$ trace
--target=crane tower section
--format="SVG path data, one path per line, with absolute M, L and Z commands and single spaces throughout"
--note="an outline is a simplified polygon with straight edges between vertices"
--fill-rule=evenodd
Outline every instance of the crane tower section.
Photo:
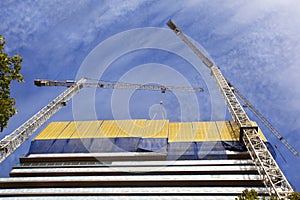
M 233 89 L 222 74 L 219 68 L 216 66 L 189 40 L 177 26 L 175 23 L 169 20 L 167 24 L 174 32 L 201 60 L 205 65 L 207 67 L 211 70 L 211 74 L 215 80 L 230 112 L 232 117 L 236 121 L 239 126 L 240 130 L 240 141 L 244 142 L 245 145 L 263 180 L 266 187 L 271 195 L 274 195 L 279 198 L 285 198 L 294 191 L 279 167 L 264 143 L 262 139 L 259 135 L 257 130 L 258 128 L 257 126 L 253 126 L 251 122 L 246 113 L 237 99 L 234 93 Z
M 39 128 L 52 116 L 64 106 L 65 106 L 68 101 L 83 88 L 83 85 L 86 81 L 85 77 L 79 80 L 79 81 L 74 83 L 57 97 L 28 120 L 13 132 L 5 137 L 0 141 L 0 163 L 6 159 L 10 155 L 24 142 Z
M 35 85 L 40 86 L 63 86 L 68 88 L 32 117 L 19 127 L 15 131 L 3 138 L 0 142 L 0 163 L 2 162 L 10 155 L 24 142 L 40 127 L 52 116 L 58 111 L 75 95 L 83 88 L 123 89 L 149 90 L 160 91 L 164 94 L 166 91 L 189 92 L 193 91 L 196 92 L 204 92 L 203 88 L 199 87 L 181 86 L 164 86 L 149 84 L 143 84 L 121 83 L 104 83 L 92 81 L 87 78 L 83 78 L 78 81 L 69 80 L 67 81 L 45 80 L 38 79 L 34 81 Z
M 257 131 L 258 127 L 257 126 L 253 126 L 247 115 L 238 101 L 233 92 L 231 88 L 228 84 L 226 80 L 223 76 L 219 68 L 213 64 L 213 62 L 206 57 L 194 44 L 190 41 L 176 25 L 175 23 L 174 23 L 170 20 L 167 24 L 176 34 L 180 39 L 186 43 L 188 47 L 190 47 L 193 52 L 198 56 L 205 65 L 207 67 L 211 70 L 212 75 L 216 82 L 228 107 L 231 114 L 234 119 L 238 124 L 240 128 L 240 140 L 242 140 L 243 130 L 246 129 L 256 129 Z

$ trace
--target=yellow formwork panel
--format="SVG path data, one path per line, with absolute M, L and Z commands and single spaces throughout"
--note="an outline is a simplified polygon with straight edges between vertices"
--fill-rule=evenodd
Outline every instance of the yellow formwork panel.
M 117 137 L 118 134 L 120 130 L 120 128 L 115 120 L 106 120 L 105 122 L 104 120 L 100 127 L 96 132 L 94 136 L 94 138 L 113 138 Z
M 140 119 L 142 120 L 134 120 L 134 121 L 131 134 L 129 135 L 133 135 L 135 137 L 142 137 L 142 134 L 145 126 L 146 120 L 144 119 Z
M 144 125 L 146 120 L 116 120 L 117 125 L 120 127 L 120 132 L 118 133 L 118 137 L 142 137 L 143 125 Z
M 267 142 L 267 140 L 259 127 L 258 128 L 258 133 L 261 137 L 264 142 Z M 252 121 L 251 122 L 253 126 L 258 126 L 258 124 L 256 122 Z
M 229 122 L 231 126 L 235 136 L 237 139 L 238 141 L 240 138 L 240 129 L 237 123 L 238 122 L 233 121 L 229 121 Z
M 131 130 L 134 122 L 131 120 L 116 120 L 116 122 L 120 129 L 120 131 L 117 136 L 120 137 L 129 137 L 130 133 L 131 135 Z
M 217 126 L 220 136 L 222 141 L 238 141 L 239 139 L 239 133 L 236 132 L 229 121 L 219 121 L 215 122 Z
M 88 123 L 84 123 L 84 126 L 86 130 L 83 136 L 83 138 L 94 138 L 95 135 L 98 130 L 103 122 L 103 120 L 99 120 L 97 121 L 89 121 Z
M 73 132 L 70 136 L 70 138 L 74 139 L 78 139 L 82 137 L 80 137 L 83 133 L 83 129 L 81 127 L 82 123 L 83 123 L 85 122 L 77 121 L 75 122 L 73 122 L 75 126 L 75 128 Z M 71 131 L 71 128 L 70 129 Z
M 57 122 L 53 122 L 49 124 L 46 126 L 47 127 L 43 129 L 33 140 L 39 140 L 48 139 L 53 131 L 53 129 L 57 126 Z
M 237 141 L 238 139 L 239 141 L 240 130 L 236 122 L 232 121 L 230 121 L 230 123 L 232 126 L 235 133 L 238 137 Z M 267 140 L 259 127 L 258 128 L 258 132 L 260 136 L 261 136 L 263 141 L 266 142 L 267 142 Z M 253 126 L 258 126 L 256 122 L 253 121 L 251 122 Z
M 105 138 L 128 137 L 159 138 L 168 138 L 169 142 L 189 142 L 193 141 L 197 142 L 216 141 L 239 141 L 239 126 L 233 121 L 201 122 L 170 122 L 167 120 L 148 120 L 142 119 L 140 120 L 109 120 L 70 122 L 52 122 L 42 131 L 39 134 L 34 140 L 81 138 Z M 259 127 L 258 132 L 265 143 L 267 140 Z M 252 122 L 253 125 L 257 125 L 256 122 Z
M 173 122 L 169 123 L 169 130 L 168 141 L 171 142 L 190 142 L 195 140 L 195 139 L 192 128 L 192 123 L 190 122 L 183 122 L 177 123 L 179 122 L 171 123 Z
M 60 134 L 66 127 L 70 122 L 52 122 L 40 133 L 39 134 L 34 140 L 43 140 L 52 139 L 56 139 Z
M 220 140 L 220 136 L 215 122 L 192 122 L 193 130 L 195 137 L 194 141 L 197 142 L 205 142 L 214 141 L 218 141 Z
M 74 123 L 76 128 L 74 132 L 71 136 L 70 138 L 74 139 L 85 138 L 93 138 L 94 135 L 97 130 L 100 126 L 102 122 L 103 121 L 78 121 Z M 91 137 L 87 137 L 88 134 Z
M 144 128 L 142 137 L 145 138 L 166 138 L 168 137 L 169 129 L 169 121 L 167 120 L 147 120 Z
M 142 137 L 142 132 L 145 125 L 146 120 L 116 120 L 116 122 L 120 128 L 120 132 L 118 133 L 118 137 Z
M 76 129 L 76 122 L 70 122 L 62 132 L 58 135 L 57 139 L 67 139 L 71 138 L 71 136 L 75 133 Z

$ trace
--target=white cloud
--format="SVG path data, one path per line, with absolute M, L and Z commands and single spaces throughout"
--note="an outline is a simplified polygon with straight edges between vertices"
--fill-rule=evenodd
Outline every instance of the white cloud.
M 106 25 L 110 25 L 110 26 L 114 24 L 117 19 L 122 18 L 123 15 L 133 11 L 137 8 L 138 8 L 141 3 L 142 5 L 142 1 L 136 0 L 132 1 L 128 1 L 118 0 L 116 1 L 111 2 L 104 6 L 104 12 L 97 15 L 95 15 L 95 24 L 94 28 L 97 28 L 102 27 Z
M 294 138 L 298 138 L 296 130 L 299 126 L 300 106 L 300 92 L 299 88 L 300 82 L 300 4 L 296 1 L 289 0 L 283 1 L 278 0 L 252 1 L 183 1 L 125 1 L 70 1 L 55 0 L 50 1 L 0 1 L 1 10 L 0 17 L 1 21 L 0 33 L 7 38 L 7 46 L 9 51 L 23 51 L 26 65 L 24 69 L 27 82 L 34 78 L 72 78 L 85 56 L 95 45 L 116 33 L 132 28 L 148 26 L 154 26 L 165 27 L 166 20 L 171 17 L 182 28 L 184 32 L 203 45 L 211 55 L 224 73 L 252 102 L 272 122 L 289 137 L 291 132 Z M 42 93 L 30 93 L 30 98 L 24 96 L 26 92 L 19 91 L 17 102 L 38 99 Z M 23 103 L 22 118 L 26 118 L 27 108 L 30 103 Z M 288 166 L 287 170 L 292 170 L 300 164 L 298 162 L 292 166 Z M 45 96 L 42 101 L 48 103 Z M 20 120 L 13 123 L 20 124 Z M 22 88 L 25 91 L 34 91 Z M 193 81 L 197 78 L 192 76 Z M 292 141 L 295 145 L 297 140 Z
M 7 39 L 13 41 L 13 43 L 7 44 L 7 51 L 13 51 L 22 47 L 31 45 L 31 42 L 36 38 L 32 38 L 37 34 L 44 34 L 46 35 L 49 29 L 56 29 L 58 28 L 63 29 L 64 33 L 69 33 L 75 29 L 81 33 L 81 35 L 76 37 L 67 37 L 71 42 L 79 37 L 84 40 L 87 35 L 98 31 L 98 29 L 112 24 L 124 15 L 135 10 L 143 1 L 112 1 L 114 2 L 106 1 L 76 1 L 76 3 L 72 0 L 61 1 L 59 0 L 55 0 L 51 1 L 21 1 L 17 3 L 12 2 L 8 3 L 3 2 L 1 7 L 5 7 L 0 15 L 2 23 L 0 30 Z M 86 23 L 88 24 L 78 24 L 70 30 L 65 26 L 64 22 L 69 23 L 73 20 Z
M 3 9 L 1 15 L 1 20 L 5 27 L 1 28 L 2 33 L 6 38 L 15 42 L 14 44 L 7 44 L 8 50 L 11 51 L 20 48 L 29 43 L 35 33 L 39 32 L 43 32 L 56 24 L 61 20 L 66 18 L 78 10 L 79 10 L 83 3 L 82 1 L 78 1 L 75 5 L 72 1 L 47 1 L 49 2 L 41 1 L 30 2 L 28 1 L 20 1 L 16 3 L 12 1 L 10 4 L 3 5 Z

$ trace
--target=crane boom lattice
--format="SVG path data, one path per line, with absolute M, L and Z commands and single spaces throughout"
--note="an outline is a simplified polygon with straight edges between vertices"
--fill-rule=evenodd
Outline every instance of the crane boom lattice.
M 240 129 L 240 141 L 244 143 L 253 161 L 254 162 L 263 181 L 270 194 L 281 198 L 285 198 L 294 191 L 292 188 L 264 143 L 257 131 L 258 127 L 253 125 L 240 103 L 235 95 L 236 94 L 271 130 L 294 154 L 298 153 L 290 146 L 287 142 L 255 108 L 250 103 L 245 97 L 228 82 L 222 74 L 219 68 L 196 47 L 171 20 L 167 24 L 187 45 L 211 71 L 211 73 L 216 82 L 233 118 L 237 123 Z M 55 113 L 59 110 L 76 94 L 84 87 L 91 88 L 129 89 L 142 90 L 157 90 L 164 93 L 168 90 L 182 92 L 192 92 L 196 91 L 203 92 L 202 88 L 183 86 L 165 86 L 146 84 L 116 83 L 109 83 L 88 81 L 88 78 L 83 78 L 78 81 L 64 81 L 42 80 L 35 80 L 36 86 L 63 86 L 68 88 L 56 98 L 18 128 L 13 132 L 5 137 L 0 142 L 0 163 L 6 159 L 10 155 Z
M 63 86 L 68 88 L 56 98 L 47 105 L 13 132 L 5 137 L 0 141 L 0 163 L 2 162 L 10 155 L 25 141 L 40 127 L 52 116 L 59 110 L 76 94 L 83 88 L 96 88 L 119 89 L 126 89 L 147 90 L 151 90 L 160 91 L 164 93 L 169 90 L 171 91 L 186 92 L 204 92 L 203 88 L 198 87 L 182 86 L 165 86 L 146 84 L 119 83 L 105 83 L 90 81 L 86 78 L 83 78 L 78 81 L 66 81 L 44 80 L 39 79 L 34 81 L 35 85 L 40 86 Z
M 83 86 L 84 82 L 87 80 L 83 78 L 78 81 L 79 82 L 74 83 L 62 93 L 28 120 L 13 132 L 5 137 L 0 141 L 0 163 L 6 159 L 10 155 L 25 141 L 40 127 L 52 116 L 66 104 L 66 102 L 70 100 L 74 95 L 78 93 Z
M 237 88 L 232 86 L 232 84 L 228 82 L 228 84 L 232 87 L 235 94 L 241 99 L 245 106 L 249 108 L 258 118 L 282 143 L 288 148 L 293 155 L 298 156 L 299 156 L 299 154 L 294 147 L 290 145 L 284 137 L 278 132 L 276 128 L 274 128 L 270 122 L 252 105 L 249 101 Z
M 167 24 L 184 43 L 196 54 L 205 65 L 207 67 L 211 70 L 211 74 L 215 80 L 224 99 L 234 120 L 238 123 L 240 130 L 240 140 L 243 141 L 253 161 L 257 167 L 259 172 L 263 179 L 264 183 L 270 194 L 280 198 L 285 198 L 294 191 L 280 169 L 261 138 L 258 133 L 256 126 L 253 126 L 247 115 L 240 104 L 235 95 L 232 89 L 229 85 L 225 78 L 222 74 L 218 67 L 217 67 L 192 43 L 174 23 L 170 20 Z
M 83 87 L 89 88 L 93 88 L 114 89 L 124 89 L 145 90 L 150 90 L 166 92 L 164 91 L 188 92 L 202 92 L 205 90 L 204 89 L 200 87 L 182 86 L 165 86 L 150 84 L 146 84 L 126 83 L 119 83 L 121 82 L 113 83 L 107 83 L 107 81 L 98 81 L 87 79 L 89 81 L 86 81 L 83 85 Z M 38 79 L 34 81 L 35 85 L 40 86 L 61 86 L 68 87 L 75 83 L 75 81 L 68 81 L 48 80 L 44 80 Z

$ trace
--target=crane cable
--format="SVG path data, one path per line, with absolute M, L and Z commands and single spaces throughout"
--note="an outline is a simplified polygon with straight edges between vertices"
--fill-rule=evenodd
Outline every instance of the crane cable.
M 242 95 L 240 91 L 235 87 L 227 80 L 226 80 L 228 84 L 232 89 L 235 95 L 236 94 L 239 99 L 244 103 L 244 107 L 247 107 L 270 131 L 273 135 L 274 135 L 285 145 L 287 149 L 289 149 L 292 154 L 297 157 L 299 156 L 299 154 L 295 148 L 289 144 L 285 138 L 279 133 L 265 117 L 249 102 L 246 97 Z

